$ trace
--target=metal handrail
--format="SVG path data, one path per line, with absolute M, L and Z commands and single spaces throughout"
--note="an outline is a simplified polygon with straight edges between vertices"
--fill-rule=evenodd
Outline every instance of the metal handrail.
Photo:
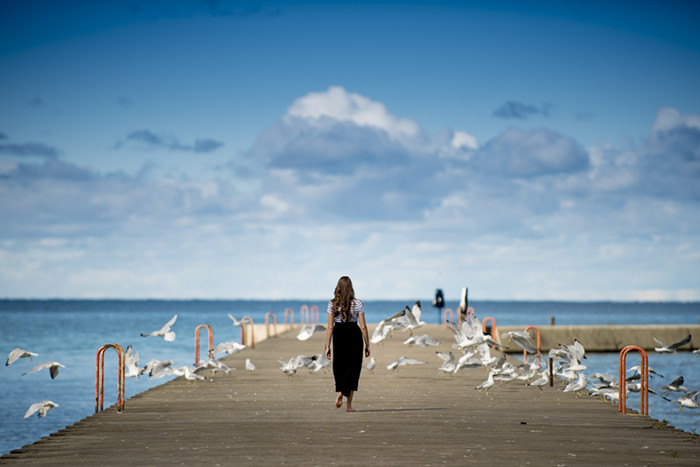
M 648 357 L 646 351 L 640 347 L 636 346 L 628 345 L 621 350 L 619 358 L 619 402 L 618 411 L 626 415 L 626 356 L 631 351 L 639 351 L 641 358 L 641 377 L 640 400 L 640 413 L 648 415 L 648 378 L 649 374 L 648 365 Z
M 270 338 L 270 334 L 269 317 L 272 316 L 273 320 L 274 337 L 275 336 L 277 335 L 277 319 L 275 314 L 271 311 L 267 313 L 266 313 L 265 317 L 266 333 L 267 338 Z
M 442 324 L 443 328 L 447 328 L 447 317 L 448 311 L 450 316 L 450 321 L 453 322 L 454 320 L 454 313 L 452 309 L 451 308 L 447 308 L 443 310 L 442 320 Z
M 96 375 L 95 398 L 95 414 L 103 409 L 104 387 L 104 354 L 107 349 L 112 348 L 116 350 L 118 355 L 118 387 L 117 412 L 123 411 L 125 406 L 125 397 L 124 393 L 125 379 L 125 353 L 122 347 L 117 344 L 107 344 L 100 347 L 97 352 L 96 359 Z
M 320 308 L 316 305 L 312 305 L 310 308 L 310 314 L 311 322 L 316 323 L 320 322 L 319 309 Z
M 310 323 L 309 316 L 309 307 L 306 305 L 302 305 L 300 308 L 300 323 Z
M 209 343 L 208 351 L 208 355 L 209 359 L 213 359 L 213 331 L 210 325 L 205 324 L 201 324 L 195 328 L 195 366 L 199 365 L 199 354 L 200 346 L 199 342 L 200 336 L 200 331 L 202 328 L 206 328 L 208 333 L 208 345 Z
M 242 344 L 246 346 L 244 335 L 245 337 L 244 329 L 248 323 L 251 328 L 251 343 L 250 347 L 254 349 L 255 348 L 255 344 L 254 323 L 252 317 L 246 316 L 241 319 L 241 332 Z
M 288 324 L 288 315 L 291 315 L 291 323 L 290 325 L 292 329 L 294 326 L 294 310 L 291 308 L 286 308 L 284 311 L 284 323 L 288 330 L 289 329 Z

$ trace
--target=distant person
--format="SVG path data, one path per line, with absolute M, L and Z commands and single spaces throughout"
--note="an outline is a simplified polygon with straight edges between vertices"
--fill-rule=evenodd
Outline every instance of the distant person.
M 444 306 L 444 297 L 442 289 L 437 289 L 436 292 L 435 297 L 433 301 L 433 306 L 437 308 L 439 312 Z
M 331 359 L 331 337 L 333 341 L 333 371 L 337 396 L 335 403 L 336 408 L 341 408 L 343 397 L 347 398 L 346 408 L 347 412 L 355 412 L 352 408 L 353 393 L 357 392 L 363 357 L 363 340 L 364 342 L 364 356 L 369 357 L 370 353 L 368 333 L 364 313 L 364 306 L 362 301 L 356 298 L 350 277 L 344 276 L 339 279 L 334 292 L 334 297 L 327 306 L 328 318 L 325 353 L 326 358 Z

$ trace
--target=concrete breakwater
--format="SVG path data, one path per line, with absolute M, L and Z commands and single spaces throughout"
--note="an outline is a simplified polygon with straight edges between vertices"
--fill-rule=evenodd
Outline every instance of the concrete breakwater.
M 693 350 L 700 347 L 700 325 L 598 325 L 594 326 L 539 326 L 541 351 L 545 352 L 552 348 L 558 348 L 559 344 L 566 345 L 571 344 L 575 338 L 590 352 L 618 352 L 628 345 L 635 345 L 647 350 L 652 350 L 659 346 L 654 339 L 658 339 L 666 345 L 670 345 L 681 340 L 690 334 L 692 336 L 690 342 L 680 347 L 679 350 Z M 496 333 L 500 336 L 507 331 L 523 331 L 525 327 L 508 326 L 500 327 L 496 326 Z M 522 349 L 513 343 L 509 345 L 506 338 L 502 338 L 501 343 L 509 347 L 508 352 L 522 352 Z M 537 331 L 532 329 L 528 332 L 536 338 Z

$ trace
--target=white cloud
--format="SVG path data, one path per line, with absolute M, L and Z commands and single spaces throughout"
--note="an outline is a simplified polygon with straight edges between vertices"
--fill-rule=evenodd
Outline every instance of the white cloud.
M 405 137 L 416 137 L 420 132 L 420 128 L 414 120 L 398 118 L 388 112 L 384 105 L 358 94 L 347 92 L 343 87 L 332 86 L 325 92 L 310 93 L 294 101 L 288 110 L 288 116 L 301 118 L 309 120 L 319 120 L 326 118 L 340 122 L 351 122 L 357 126 L 373 128 L 383 130 L 393 139 L 401 139 Z
M 348 273 L 366 298 L 419 298 L 431 295 L 438 286 L 454 296 L 466 285 L 480 298 L 567 299 L 630 299 L 648 297 L 692 297 L 700 295 L 695 279 L 700 272 L 700 185 L 694 167 L 695 118 L 664 109 L 653 129 L 657 137 L 623 149 L 607 146 L 585 149 L 571 138 L 548 129 L 509 129 L 481 146 L 466 132 L 447 130 L 432 136 L 410 119 L 393 116 L 384 105 L 338 87 L 300 97 L 276 123 L 261 133 L 244 161 L 231 162 L 233 169 L 206 181 L 150 174 L 99 173 L 58 158 L 7 166 L 0 178 L 0 258 L 0 296 L 61 296 L 325 298 L 339 276 Z

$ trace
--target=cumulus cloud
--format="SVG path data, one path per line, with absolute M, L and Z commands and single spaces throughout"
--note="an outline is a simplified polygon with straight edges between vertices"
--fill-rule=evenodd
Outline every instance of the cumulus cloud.
M 499 118 L 508 119 L 526 119 L 533 116 L 540 115 L 547 117 L 549 116 L 550 106 L 549 104 L 545 104 L 538 106 L 516 101 L 507 101 L 494 111 L 493 115 Z
M 127 144 L 137 144 L 147 148 L 162 149 L 170 151 L 202 153 L 208 153 L 213 152 L 223 146 L 222 142 L 207 138 L 195 140 L 194 144 L 182 144 L 176 138 L 169 136 L 161 135 L 148 130 L 138 130 L 128 134 L 123 141 L 119 142 L 116 146 L 118 149 Z
M 495 175 L 514 177 L 528 177 L 564 173 L 577 172 L 587 169 L 589 162 L 588 153 L 582 146 L 570 138 L 548 129 L 526 130 L 512 128 L 502 133 L 482 147 L 472 159 L 473 165 L 479 170 Z
M 669 297 L 699 293 L 693 281 L 700 256 L 700 187 L 697 170 L 698 117 L 662 108 L 646 140 L 623 149 L 611 146 L 585 148 L 571 138 L 550 129 L 509 129 L 480 145 L 468 132 L 447 129 L 432 135 L 411 119 L 395 116 L 383 104 L 339 88 L 300 97 L 278 121 L 260 133 L 244 159 L 231 161 L 227 175 L 204 180 L 160 176 L 154 168 L 148 175 L 100 172 L 56 158 L 25 159 L 3 168 L 0 183 L 0 239 L 0 255 L 13 265 L 0 270 L 5 295 L 19 288 L 13 271 L 59 271 L 71 263 L 74 283 L 93 284 L 94 278 L 115 271 L 131 271 L 121 283 L 130 296 L 213 296 L 272 296 L 269 284 L 292 283 L 299 296 L 318 296 L 318 280 L 332 283 L 342 274 L 356 275 L 364 297 L 413 296 L 436 283 L 447 290 L 460 290 L 466 280 L 483 297 L 542 298 L 630 298 L 614 291 L 660 289 Z M 133 133 L 121 143 L 173 150 L 185 145 L 174 139 L 145 131 Z M 94 286 L 102 296 L 120 295 L 110 279 Z M 74 260 L 51 252 L 66 247 Z M 239 268 L 248 273 L 229 281 Z M 288 298 L 287 288 L 276 296 Z

